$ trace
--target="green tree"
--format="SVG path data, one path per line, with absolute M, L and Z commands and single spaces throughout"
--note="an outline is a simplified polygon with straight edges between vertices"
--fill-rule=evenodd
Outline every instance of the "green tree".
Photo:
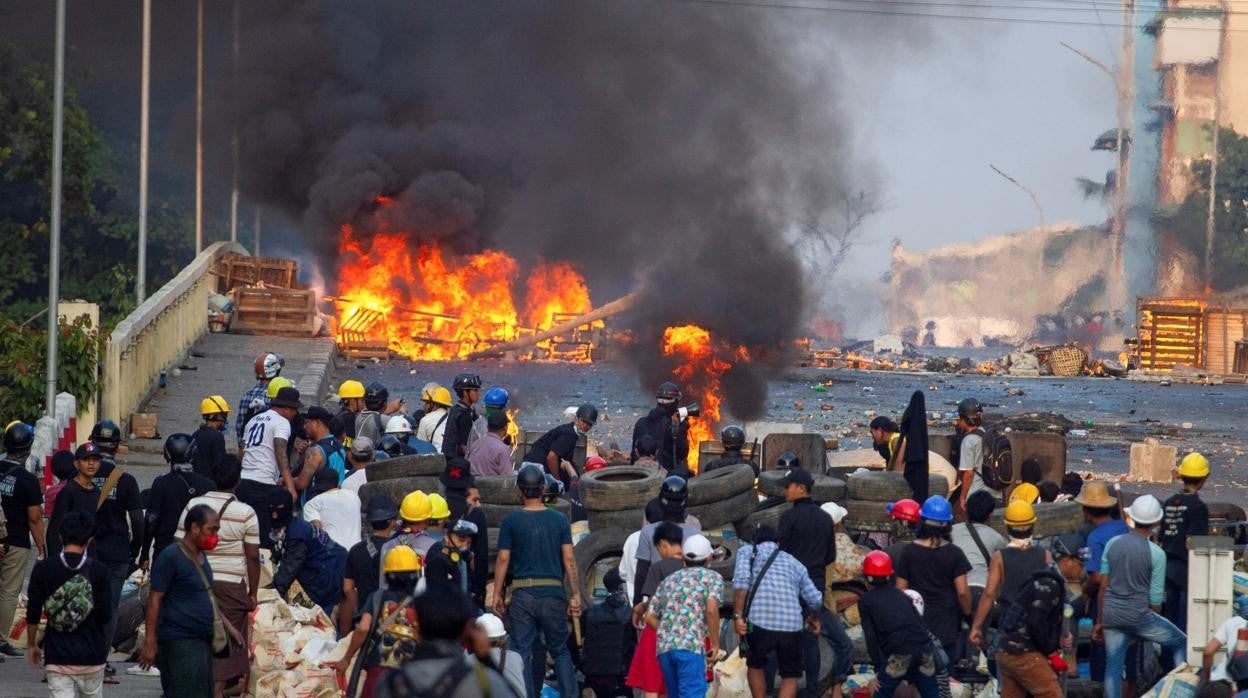
M 1215 198 L 1214 232 L 1212 252 L 1212 285 L 1214 291 L 1228 291 L 1248 284 L 1248 138 L 1224 127 L 1219 135 L 1217 188 Z M 1158 229 L 1203 263 L 1207 244 L 1207 223 L 1211 161 L 1198 159 L 1191 167 L 1193 179 L 1197 186 L 1176 210 L 1159 214 L 1157 218 Z

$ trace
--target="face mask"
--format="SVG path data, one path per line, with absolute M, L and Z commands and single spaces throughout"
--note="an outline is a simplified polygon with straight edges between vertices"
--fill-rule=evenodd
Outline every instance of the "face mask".
M 582 430 L 579 424 L 573 423 L 574 431 L 578 436 L 587 434 L 587 430 Z
M 215 533 L 204 536 L 199 545 L 200 550 L 205 551 L 212 551 L 219 545 L 219 535 Z

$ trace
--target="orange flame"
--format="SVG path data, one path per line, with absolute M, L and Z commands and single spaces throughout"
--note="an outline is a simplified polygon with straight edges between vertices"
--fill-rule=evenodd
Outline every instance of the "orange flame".
M 708 330 L 695 325 L 667 327 L 663 336 L 663 355 L 680 358 L 683 362 L 673 370 L 673 375 L 685 388 L 686 392 L 700 397 L 702 410 L 701 417 L 689 419 L 689 467 L 694 472 L 698 472 L 699 444 L 712 438 L 712 428 L 718 424 L 722 399 L 720 392 L 720 379 L 736 362 L 749 360 L 749 353 L 744 347 L 734 346 L 726 342 L 713 340 Z
M 467 256 L 450 255 L 434 244 L 424 243 L 414 247 L 405 232 L 380 232 L 369 242 L 360 239 L 350 226 L 342 226 L 339 250 L 338 293 L 344 302 L 340 304 L 334 332 L 340 343 L 355 339 L 388 340 L 390 349 L 411 359 L 450 360 L 519 337 L 521 329 L 547 328 L 558 313 L 579 314 L 592 310 L 587 284 L 574 267 L 564 262 L 540 264 L 527 279 L 524 315 L 518 313 L 512 290 L 520 275 L 517 261 L 502 251 L 490 250 Z M 528 327 L 521 326 L 522 316 Z

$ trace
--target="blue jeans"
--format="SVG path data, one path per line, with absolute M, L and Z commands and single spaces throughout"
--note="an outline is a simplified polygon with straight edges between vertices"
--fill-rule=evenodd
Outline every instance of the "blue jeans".
M 705 655 L 684 650 L 672 650 L 657 655 L 669 698 L 703 698 L 707 691 Z
M 1135 637 L 1160 644 L 1164 652 L 1171 656 L 1176 666 L 1184 662 L 1185 654 L 1186 637 L 1175 625 L 1158 614 L 1150 612 L 1147 620 L 1136 626 L 1119 628 L 1113 627 L 1104 627 L 1103 631 L 1107 658 L 1104 688 L 1106 696 L 1121 696 L 1124 668 L 1129 640 Z
M 847 677 L 852 658 L 853 645 L 846 632 L 845 627 L 839 616 L 830 612 L 826 607 L 820 607 L 820 634 L 815 634 L 803 631 L 802 636 L 803 664 L 806 681 L 804 695 L 813 698 L 818 696 L 821 663 L 820 648 L 820 638 L 825 638 L 833 650 L 834 662 L 830 677 L 839 678 Z
M 885 668 L 877 671 L 876 678 L 879 683 L 879 688 L 873 698 L 891 698 L 900 683 L 904 680 L 908 681 L 922 698 L 938 698 L 941 692 L 937 677 L 933 655 L 927 651 L 910 655 L 894 655 L 887 657 Z
M 118 611 L 123 588 L 129 573 L 130 563 L 126 562 L 105 562 L 110 589 L 110 597 L 112 613 L 104 628 L 105 639 L 110 653 L 114 644 L 118 619 Z
M 544 644 L 554 661 L 559 691 L 562 696 L 569 697 L 579 696 L 576 673 L 567 644 L 568 635 L 567 602 L 561 597 L 538 597 L 525 588 L 513 592 L 509 608 L 509 616 L 511 623 L 511 647 L 523 658 L 526 677 L 533 677 L 533 665 L 532 648 L 539 631 Z M 540 692 L 531 682 L 528 686 L 528 698 L 535 698 Z

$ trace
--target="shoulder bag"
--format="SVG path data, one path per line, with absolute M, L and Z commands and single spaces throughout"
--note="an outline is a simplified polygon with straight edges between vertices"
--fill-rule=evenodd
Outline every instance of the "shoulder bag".
M 99 511 L 117 485 L 124 472 L 119 466 L 114 465 L 113 469 L 101 487 L 99 497 L 97 503 L 97 511 Z
M 777 542 L 773 551 L 766 560 L 758 574 L 752 581 L 743 608 L 740 612 L 740 617 L 748 623 L 748 613 L 761 582 L 766 573 L 780 552 L 779 544 Z M 744 657 L 749 651 L 747 636 L 740 637 L 739 646 L 739 654 Z M 757 546 L 754 546 L 751 550 L 750 568 L 752 569 Z

